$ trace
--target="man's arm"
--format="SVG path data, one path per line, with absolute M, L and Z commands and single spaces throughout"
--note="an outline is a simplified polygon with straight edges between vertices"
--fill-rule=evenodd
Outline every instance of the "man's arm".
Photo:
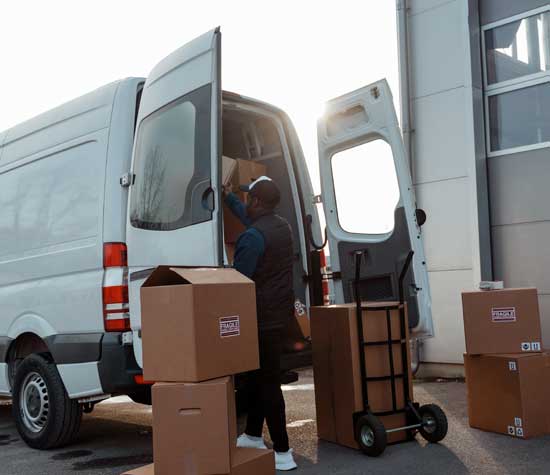
M 240 200 L 235 193 L 230 192 L 226 195 L 225 200 L 226 205 L 230 208 L 231 212 L 241 221 L 241 223 L 247 227 L 251 224 L 250 219 L 247 215 L 245 206 Z
M 241 235 L 237 240 L 233 267 L 238 271 L 251 279 L 256 270 L 259 259 L 264 254 L 265 248 L 265 242 L 262 234 L 257 230 L 253 228 L 249 228 L 243 233 Z

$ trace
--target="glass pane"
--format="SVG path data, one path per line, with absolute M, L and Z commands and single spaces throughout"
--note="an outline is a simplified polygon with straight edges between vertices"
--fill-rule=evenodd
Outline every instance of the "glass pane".
M 487 66 L 487 75 L 488 85 L 550 70 L 550 11 L 536 15 L 489 30 L 485 33 Z
M 366 234 L 384 234 L 392 231 L 394 227 L 394 214 L 400 195 L 391 146 L 383 140 L 376 140 L 336 153 L 332 158 L 332 166 L 338 217 L 341 228 L 348 232 Z
M 491 150 L 495 151 L 545 142 L 550 142 L 550 83 L 545 83 L 529 87 L 489 97 L 489 111 L 491 146 Z
M 158 230 L 172 230 L 211 219 L 211 211 L 203 205 L 203 194 L 210 186 L 211 169 L 210 146 L 210 85 L 190 94 L 176 103 L 167 106 L 144 120 L 138 132 L 134 172 L 136 176 L 131 203 L 131 220 L 134 227 Z

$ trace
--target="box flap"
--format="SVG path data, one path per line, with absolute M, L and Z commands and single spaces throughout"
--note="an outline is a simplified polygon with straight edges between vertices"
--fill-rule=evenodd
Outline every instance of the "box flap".
M 206 268 L 170 266 L 158 266 L 151 274 L 142 285 L 142 287 L 151 287 L 175 285 L 196 284 L 210 284 L 251 283 L 252 281 L 234 269 L 228 268 Z
M 245 276 L 234 269 L 228 268 L 194 268 L 172 267 L 169 270 L 178 275 L 186 281 L 192 284 L 229 284 L 234 283 L 239 284 L 252 283 L 252 281 Z
M 462 292 L 462 295 L 473 295 L 480 294 L 485 296 L 493 294 L 497 294 L 507 292 L 516 292 L 533 291 L 537 292 L 537 288 L 531 287 L 527 287 L 523 288 L 508 288 L 492 290 L 482 290 L 468 291 Z
M 222 156 L 222 185 L 227 185 L 231 183 L 234 174 L 237 166 L 237 161 L 234 159 L 226 156 Z

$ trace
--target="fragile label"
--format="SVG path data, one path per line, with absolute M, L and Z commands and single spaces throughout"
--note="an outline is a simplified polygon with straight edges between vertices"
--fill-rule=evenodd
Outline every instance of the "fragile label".
M 508 434 L 514 436 L 515 436 L 516 432 L 516 428 L 513 426 L 508 426 Z
M 523 437 L 523 429 L 521 427 L 517 427 L 519 428 L 516 428 L 516 436 L 519 437 Z
M 492 321 L 497 323 L 516 322 L 516 311 L 515 307 L 508 307 L 504 308 L 492 308 Z
M 519 417 L 515 417 L 514 422 L 515 422 L 515 426 L 518 427 L 522 427 L 522 419 Z
M 534 351 L 541 351 L 541 343 L 539 342 L 531 342 L 531 350 Z
M 523 342 L 522 344 L 521 342 L 521 350 L 525 352 L 527 351 L 531 351 L 531 343 L 527 342 Z
M 227 317 L 222 317 L 219 319 L 219 323 L 220 337 L 224 338 L 229 337 L 240 336 L 240 320 L 239 316 L 229 316 Z
M 509 370 L 512 371 L 517 371 L 517 366 L 515 361 L 509 361 Z

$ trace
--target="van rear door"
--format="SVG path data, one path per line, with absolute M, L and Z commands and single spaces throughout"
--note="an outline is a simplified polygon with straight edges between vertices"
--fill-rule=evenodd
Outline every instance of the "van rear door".
M 133 332 L 141 328 L 139 305 L 139 288 L 149 269 L 161 265 L 217 266 L 222 264 L 222 240 L 220 220 L 219 166 L 221 154 L 221 81 L 220 76 L 221 34 L 218 28 L 197 38 L 174 52 L 157 64 L 148 77 L 144 85 L 138 116 L 132 163 L 133 182 L 130 189 L 127 231 L 128 263 L 130 268 L 130 315 Z
M 360 292 L 364 300 L 397 300 L 399 296 L 398 278 L 410 251 L 414 251 L 412 263 L 404 282 L 404 294 L 409 310 L 409 324 L 416 336 L 431 336 L 433 332 L 430 292 L 421 231 L 417 218 L 415 196 L 390 89 L 386 81 L 383 80 L 327 102 L 324 116 L 318 121 L 318 141 L 323 204 L 326 217 L 332 275 L 334 279 L 335 298 L 337 303 L 354 302 L 355 251 L 365 251 L 361 267 Z

